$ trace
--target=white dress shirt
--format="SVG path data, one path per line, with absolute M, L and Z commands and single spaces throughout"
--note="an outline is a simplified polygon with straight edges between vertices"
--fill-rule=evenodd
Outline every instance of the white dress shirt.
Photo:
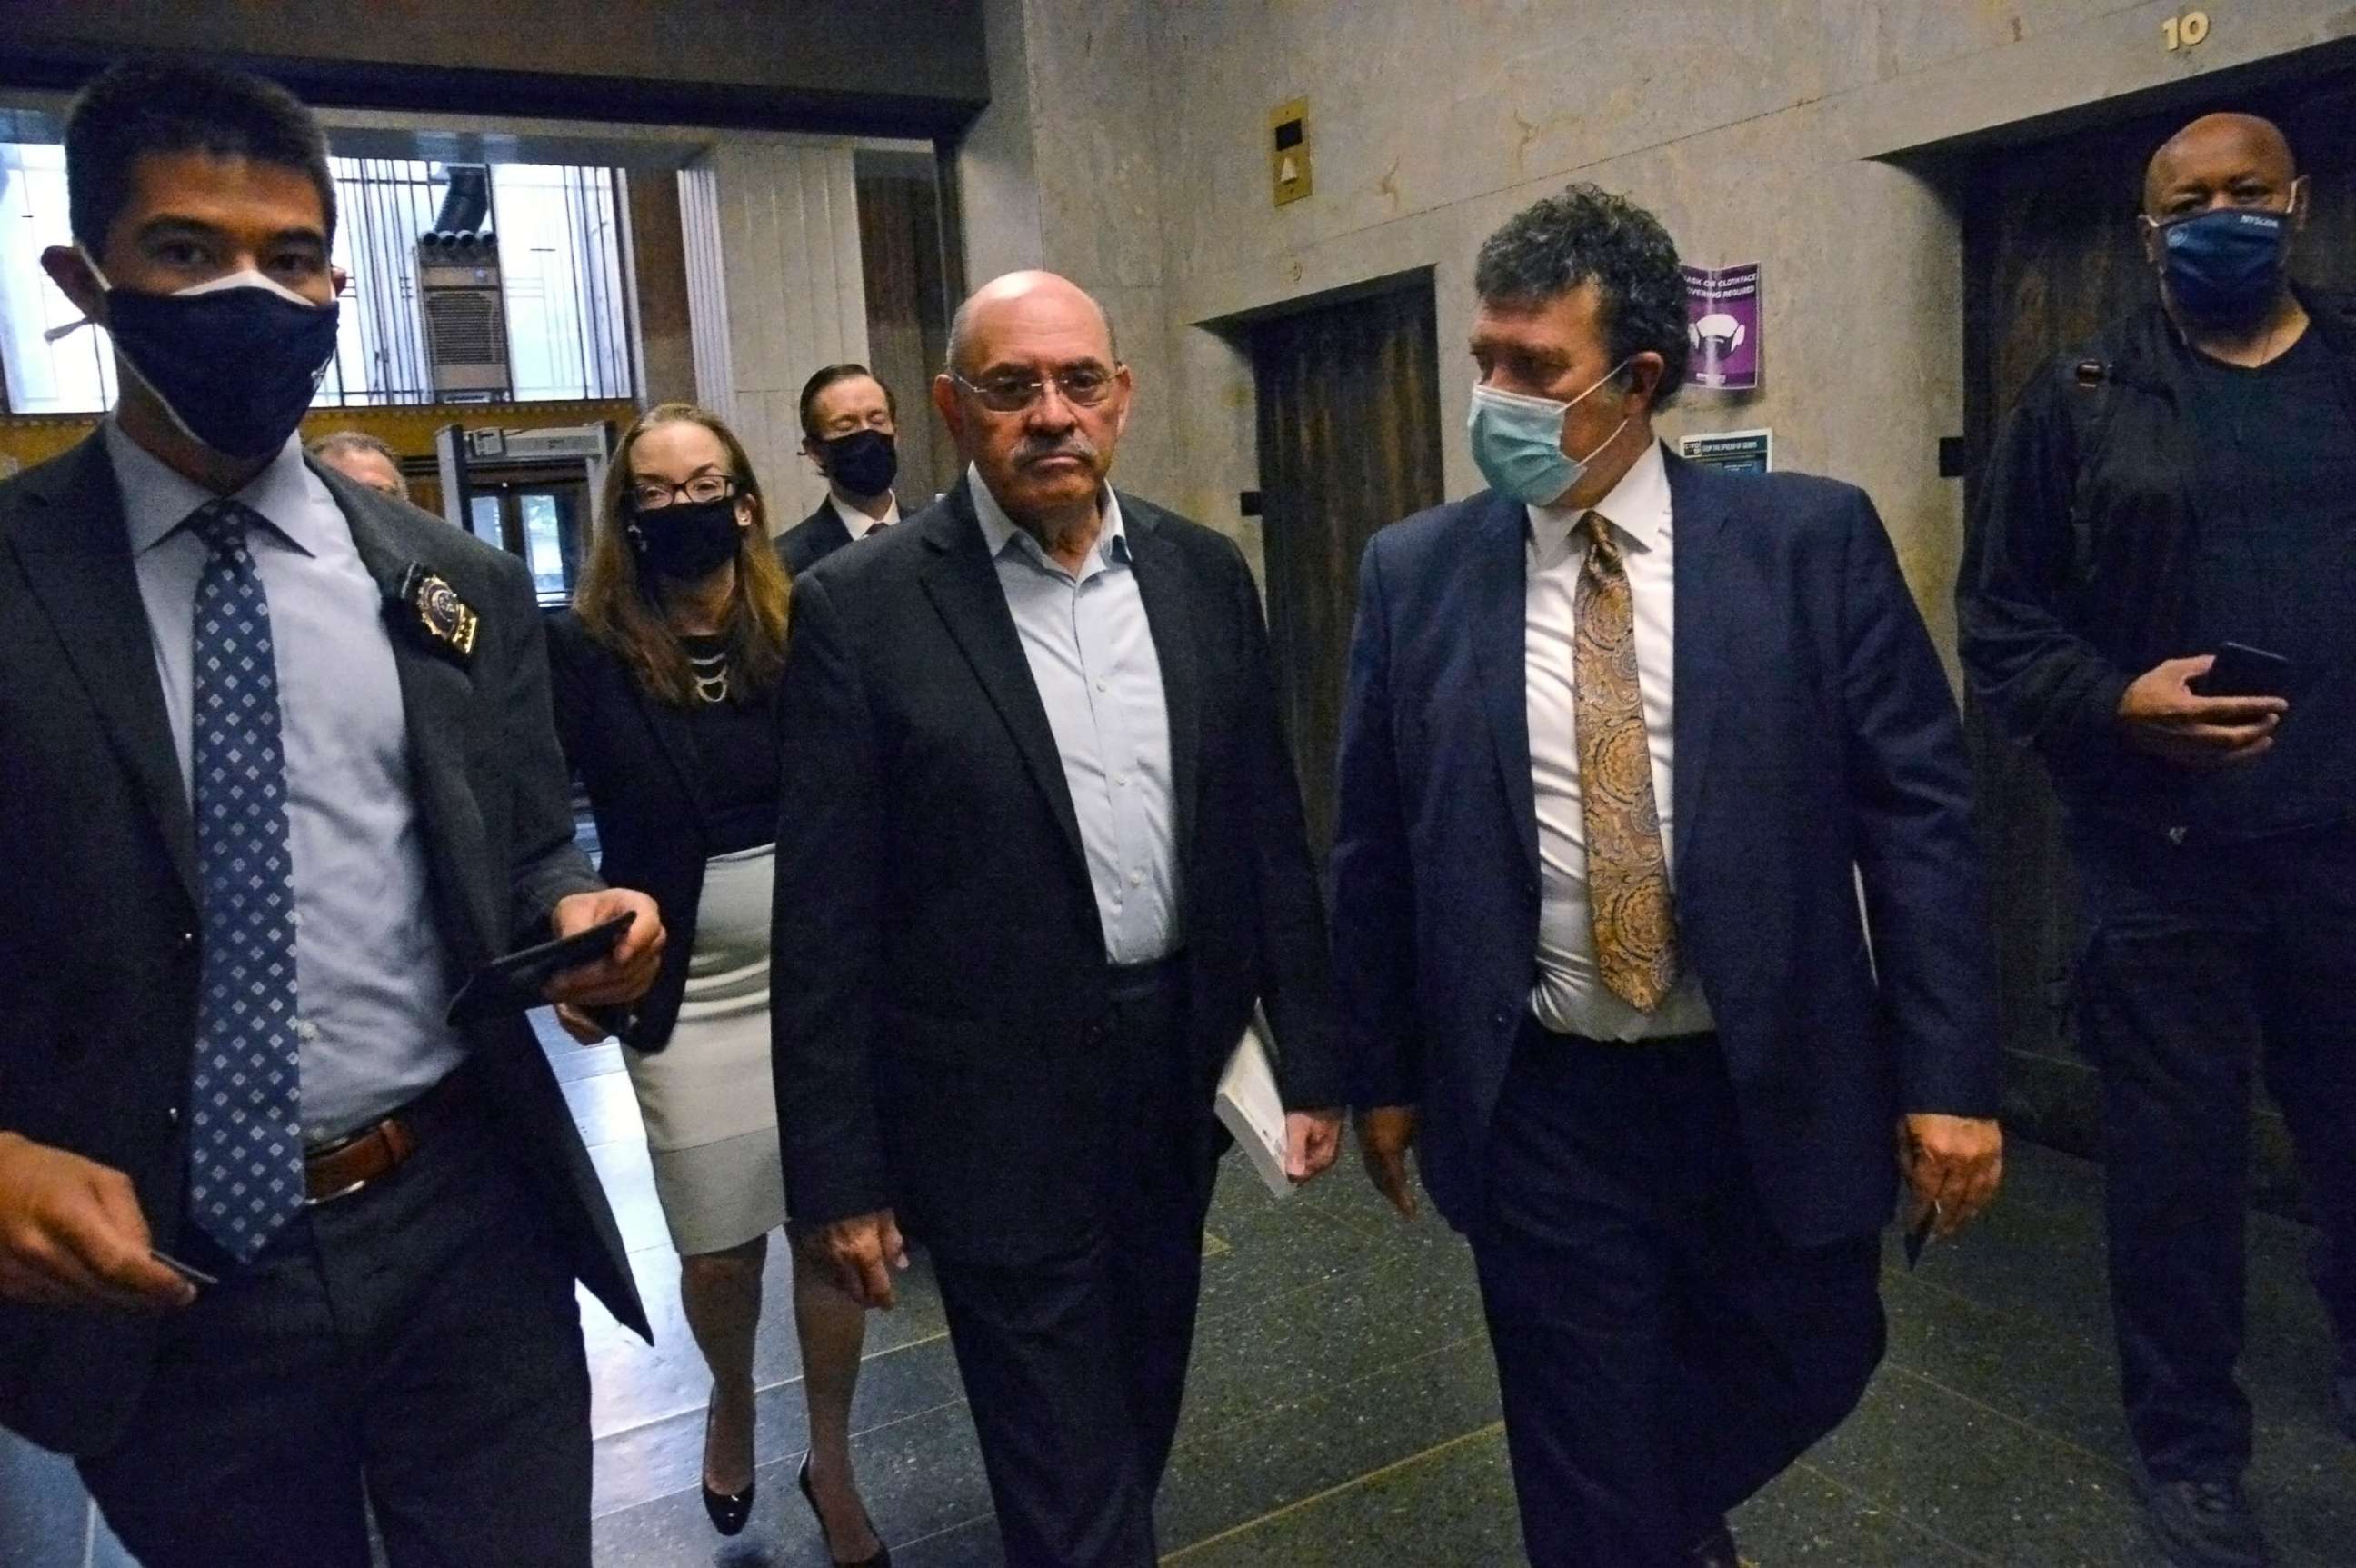
M 1116 495 L 1104 489 L 1101 531 L 1096 547 L 1076 573 L 1054 559 L 1007 514 L 974 468 L 967 477 L 979 520 L 1060 757 L 1097 902 L 1109 963 L 1133 966 L 1170 957 L 1181 943 L 1183 891 L 1176 854 L 1173 765 L 1161 666 Z
M 854 542 L 860 541 L 875 527 L 894 524 L 901 521 L 894 496 L 889 502 L 886 512 L 881 519 L 872 517 L 857 507 L 847 503 L 830 489 L 827 499 Z
M 466 1041 L 443 1020 L 454 979 L 434 915 L 423 832 L 410 766 L 405 703 L 383 609 L 385 597 L 363 563 L 344 514 L 292 436 L 277 456 L 234 498 L 262 518 L 246 542 L 266 598 L 276 661 L 296 925 L 296 994 L 303 1136 L 315 1144 L 376 1120 L 430 1088 L 466 1058 Z M 193 741 L 194 601 L 209 551 L 186 519 L 215 498 L 136 445 L 111 417 L 101 428 L 123 498 L 133 557 L 183 786 L 188 785 Z
M 1577 588 L 1590 550 L 1579 522 L 1587 509 L 1529 506 L 1525 648 L 1527 722 L 1541 875 L 1541 907 L 1532 1011 L 1547 1030 L 1601 1040 L 1627 1041 L 1706 1032 L 1714 1026 L 1701 990 L 1688 969 L 1655 1011 L 1642 1013 L 1606 988 L 1597 964 L 1592 927 L 1574 703 L 1574 633 Z M 1674 807 L 1674 534 L 1671 497 L 1661 448 L 1655 443 L 1594 509 L 1609 521 L 1619 542 L 1631 590 L 1641 690 L 1664 851 L 1672 872 L 1676 865 Z

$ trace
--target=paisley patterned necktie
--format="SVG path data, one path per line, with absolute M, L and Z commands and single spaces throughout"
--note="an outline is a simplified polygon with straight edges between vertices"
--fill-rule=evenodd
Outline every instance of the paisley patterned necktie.
M 1590 546 L 1580 575 L 1575 596 L 1574 704 L 1594 941 L 1601 975 L 1609 990 L 1640 1011 L 1652 1012 L 1667 995 L 1677 979 L 1678 961 L 1671 889 L 1654 787 L 1634 640 L 1633 597 L 1620 549 L 1602 514 L 1590 510 L 1580 521 Z

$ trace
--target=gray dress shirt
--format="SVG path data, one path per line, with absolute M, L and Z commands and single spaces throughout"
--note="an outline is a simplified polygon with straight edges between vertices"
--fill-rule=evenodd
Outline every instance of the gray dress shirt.
M 1168 719 L 1158 656 L 1130 553 L 1118 499 L 1108 487 L 1103 495 L 1103 525 L 1097 546 L 1076 575 L 1066 570 L 1007 514 L 970 467 L 966 480 L 1017 631 L 1059 752 L 1103 926 L 1108 961 L 1124 966 L 1159 961 L 1178 948 L 1182 891 L 1175 851 L 1173 796 Z
M 378 586 L 364 566 L 342 512 L 292 437 L 279 456 L 235 497 L 270 524 L 252 532 L 248 543 L 268 600 L 277 662 L 297 921 L 296 955 L 303 1129 L 306 1143 L 320 1144 L 378 1118 L 427 1090 L 464 1059 L 464 1040 L 442 1022 L 454 984 L 433 917 L 420 822 L 408 762 L 405 711 Z M 184 787 L 188 788 L 191 743 L 193 601 L 207 552 L 185 520 L 214 497 L 138 446 L 110 418 L 103 436 L 123 495 L 134 558 Z

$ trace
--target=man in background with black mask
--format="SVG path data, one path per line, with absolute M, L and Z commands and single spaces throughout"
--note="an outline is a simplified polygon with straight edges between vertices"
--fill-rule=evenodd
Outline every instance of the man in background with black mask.
M 146 1568 L 365 1568 L 371 1512 L 391 1563 L 589 1563 L 590 1393 L 573 1284 L 584 1281 L 627 1326 L 647 1330 L 617 1230 L 550 1067 L 520 1012 L 454 1026 L 445 1015 L 458 981 L 509 949 L 630 916 L 618 947 L 552 980 L 548 999 L 594 1008 L 633 1001 L 655 974 L 664 939 L 650 898 L 601 885 L 575 846 L 532 579 L 520 561 L 307 460 L 294 433 L 337 339 L 334 182 L 311 113 L 273 84 L 202 65 L 113 68 L 76 100 L 64 135 L 73 242 L 44 254 L 48 275 L 112 340 L 123 393 L 114 413 L 80 447 L 0 487 L 0 1424 L 71 1455 L 113 1530 Z
M 2279 129 L 2252 116 L 2218 113 L 2186 125 L 2150 160 L 2138 226 L 2158 285 L 2154 300 L 2033 381 L 2005 428 L 1984 481 L 1958 590 L 1962 657 L 1975 689 L 2007 731 L 2044 755 L 2064 803 L 2091 934 L 2079 977 L 2081 1040 L 2104 1079 L 2111 1281 L 2127 1414 L 2153 1525 L 2178 1564 L 2246 1564 L 2269 1561 L 2241 1479 L 2252 1448 L 2252 1412 L 2233 1376 L 2243 1337 L 2250 1080 L 2259 1059 L 2297 1144 L 2324 1243 L 2315 1274 L 2341 1348 L 2329 1393 L 2339 1425 L 2356 1439 L 2356 990 L 2347 975 L 2356 953 L 2356 317 L 2348 302 L 2295 285 L 2286 263 L 2308 216 L 2308 188 Z
M 799 394 L 799 414 L 805 435 L 801 450 L 829 480 L 830 497 L 808 518 L 780 536 L 776 546 L 789 574 L 798 575 L 824 555 L 900 521 L 892 485 L 897 473 L 896 403 L 892 393 L 863 365 L 847 362 L 827 366 L 811 375 Z

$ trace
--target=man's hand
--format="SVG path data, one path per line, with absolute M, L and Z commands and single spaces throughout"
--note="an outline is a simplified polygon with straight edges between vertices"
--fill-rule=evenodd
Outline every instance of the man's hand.
M 892 1272 L 907 1269 L 910 1261 L 893 1210 L 887 1208 L 834 1222 L 819 1231 L 816 1243 L 833 1265 L 841 1289 L 865 1306 L 888 1310 L 896 1304 Z
M 613 950 L 597 961 L 561 972 L 550 980 L 542 993 L 547 1001 L 583 1008 L 627 1004 L 640 998 L 656 978 L 667 939 L 656 904 L 648 895 L 632 889 L 611 888 L 565 897 L 555 905 L 550 918 L 556 938 L 567 937 L 629 912 L 637 917 Z
M 1417 1208 L 1408 1170 L 1408 1155 L 1416 1136 L 1418 1113 L 1413 1106 L 1371 1107 L 1358 1111 L 1356 1123 L 1362 1160 L 1372 1183 L 1404 1218 L 1412 1218 Z
M 1287 1146 L 1284 1169 L 1288 1177 L 1296 1186 L 1307 1183 L 1329 1168 L 1338 1155 L 1344 1112 L 1339 1108 L 1289 1112 L 1286 1117 Z
M 0 1300 L 24 1305 L 155 1314 L 188 1305 L 197 1296 L 193 1285 L 149 1256 L 150 1232 L 127 1175 L 56 1147 L 35 1144 L 15 1133 L 0 1133 Z
M 1923 1214 L 1937 1206 L 1937 1235 L 1951 1237 L 1987 1207 L 1998 1190 L 2002 1169 L 2002 1134 L 1997 1121 L 1918 1112 L 1902 1117 L 1898 1128 L 1898 1164 L 1911 1191 L 1910 1224 L 1919 1224 Z
M 2132 748 L 2190 768 L 2212 769 L 2254 759 L 2272 746 L 2274 733 L 2289 704 L 2276 697 L 2201 696 L 2190 690 L 2190 682 L 2207 672 L 2215 661 L 2212 655 L 2164 661 L 2135 681 L 2122 696 L 2117 714 L 2126 743 Z

